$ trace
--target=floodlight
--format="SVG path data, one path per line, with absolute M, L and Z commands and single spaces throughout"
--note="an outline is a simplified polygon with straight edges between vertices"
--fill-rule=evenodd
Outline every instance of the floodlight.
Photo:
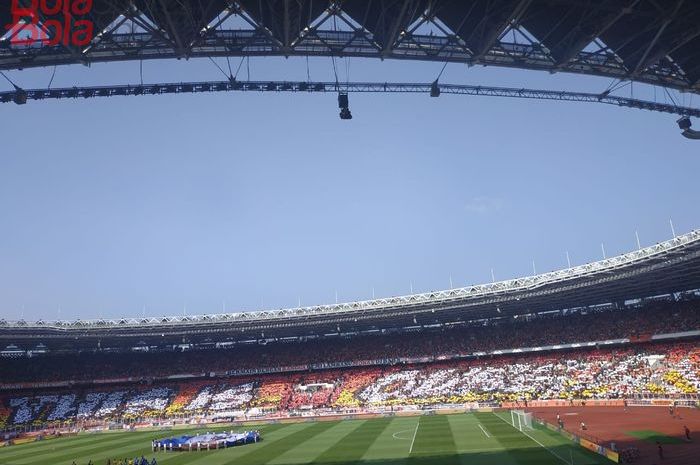
M 690 128 L 692 124 L 689 117 L 687 116 L 682 116 L 681 118 L 677 120 L 677 123 L 680 129 L 684 131 L 690 129 Z
M 15 86 L 16 91 L 15 92 L 13 96 L 13 101 L 18 105 L 22 105 L 27 103 L 28 95 L 26 91 L 20 88 Z
M 437 79 L 431 84 L 430 95 L 432 97 L 439 97 L 440 95 L 440 90 Z
M 340 92 L 338 95 L 338 105 L 340 109 L 340 113 L 339 115 L 341 120 L 348 120 L 352 119 L 352 115 L 349 109 L 349 98 L 347 92 Z
M 677 123 L 682 132 L 681 134 L 686 138 L 696 140 L 700 140 L 700 131 L 695 130 L 691 129 L 692 122 L 688 116 L 684 116 L 677 120 Z

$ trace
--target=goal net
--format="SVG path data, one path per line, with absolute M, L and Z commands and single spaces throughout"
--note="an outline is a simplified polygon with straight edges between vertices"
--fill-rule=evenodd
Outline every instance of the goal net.
M 532 424 L 532 413 L 527 413 L 521 410 L 511 410 L 511 418 L 512 426 L 520 431 L 533 429 Z

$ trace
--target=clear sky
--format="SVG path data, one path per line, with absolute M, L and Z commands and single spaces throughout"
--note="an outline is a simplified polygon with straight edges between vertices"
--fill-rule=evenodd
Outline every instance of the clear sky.
M 1 105 L 3 146 L 0 152 L 0 317 L 38 319 L 206 313 L 319 304 L 344 301 L 402 294 L 450 287 L 491 281 L 491 268 L 499 280 L 533 273 L 533 259 L 538 273 L 566 266 L 566 250 L 575 265 L 601 258 L 603 242 L 609 256 L 636 248 L 635 230 L 644 246 L 670 238 L 670 217 L 678 234 L 700 227 L 700 143 L 681 138 L 674 116 L 593 104 L 450 96 L 432 99 L 425 95 L 349 95 L 353 121 L 339 120 L 335 95 L 232 93 L 33 102 L 23 106 Z M 441 80 L 445 82 L 602 91 L 609 79 L 449 65 Z M 432 82 L 442 65 L 353 59 L 349 64 L 350 80 Z M 53 86 L 139 82 L 139 63 L 58 68 Z M 144 62 L 144 82 L 219 79 L 224 77 L 209 60 Z M 306 80 L 305 59 L 251 59 L 251 79 Z M 53 69 L 9 72 L 9 76 L 24 88 L 47 86 Z M 332 77 L 331 59 L 310 60 L 311 79 L 324 80 Z M 346 79 L 346 60 L 338 61 L 340 79 Z M 653 96 L 650 90 L 636 86 L 635 96 Z M 238 79 L 248 77 L 245 64 Z

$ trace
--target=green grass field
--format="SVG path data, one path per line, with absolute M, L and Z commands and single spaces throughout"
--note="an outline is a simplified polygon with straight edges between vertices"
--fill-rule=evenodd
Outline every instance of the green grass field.
M 638 430 L 636 431 L 626 431 L 625 434 L 645 441 L 654 444 L 658 441 L 662 444 L 681 444 L 685 442 L 680 439 L 668 436 L 658 432 L 651 430 Z
M 155 454 L 158 464 L 169 465 L 262 465 L 323 464 L 344 465 L 349 464 L 430 465 L 465 464 L 488 465 L 539 465 L 573 463 L 577 465 L 611 464 L 608 460 L 572 444 L 554 432 L 538 427 L 528 433 L 528 437 L 507 423 L 508 414 L 476 413 L 466 414 L 400 417 L 361 420 L 329 421 L 263 425 L 259 426 L 263 440 L 258 443 L 210 452 L 150 452 L 150 440 L 196 430 L 126 432 L 87 433 L 72 437 L 48 440 L 22 445 L 0 448 L 0 465 L 69 465 L 74 461 L 79 465 L 86 465 L 90 459 L 96 465 L 105 465 L 108 459 L 132 457 L 144 455 L 150 460 Z

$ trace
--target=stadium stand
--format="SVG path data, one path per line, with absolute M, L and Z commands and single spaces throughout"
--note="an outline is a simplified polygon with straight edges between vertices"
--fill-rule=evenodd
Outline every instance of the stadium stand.
M 435 331 L 425 328 L 417 328 L 412 331 L 375 335 L 327 338 L 316 340 L 259 345 L 236 345 L 229 349 L 168 352 L 166 358 L 162 352 L 140 353 L 109 353 L 86 351 L 79 354 L 40 356 L 29 359 L 0 358 L 0 368 L 4 383 L 90 380 L 124 378 L 157 379 L 179 374 L 234 372 L 240 374 L 246 370 L 274 369 L 287 368 L 293 370 L 308 369 L 311 364 L 314 369 L 356 365 L 360 361 L 370 361 L 385 364 L 395 363 L 403 358 L 459 356 L 499 350 L 622 339 L 643 340 L 654 334 L 672 333 L 700 328 L 700 303 L 695 301 L 677 303 L 653 302 L 640 308 L 620 310 L 589 311 L 585 313 L 531 315 L 474 322 L 470 325 Z
M 164 417 L 248 418 L 274 412 L 294 415 L 312 411 L 336 411 L 352 408 L 423 406 L 443 404 L 492 403 L 545 399 L 619 399 L 641 396 L 696 399 L 700 388 L 700 350 L 697 341 L 700 319 L 697 300 L 683 302 L 653 301 L 645 306 L 613 311 L 533 316 L 490 321 L 453 329 L 316 340 L 304 342 L 237 346 L 233 348 L 182 352 L 50 355 L 0 361 L 4 390 L 0 392 L 0 425 L 7 427 L 89 421 L 134 421 Z M 262 365 L 268 372 L 238 373 Z
M 700 389 L 700 350 L 694 342 L 671 344 L 648 344 L 627 348 L 574 351 L 533 356 L 507 356 L 477 360 L 407 366 L 391 366 L 324 371 L 308 374 L 264 375 L 257 378 L 233 378 L 221 380 L 170 383 L 158 386 L 134 385 L 84 389 L 79 392 L 68 393 L 8 395 L 8 405 L 2 411 L 10 425 L 41 424 L 67 420 L 160 418 L 181 415 L 244 417 L 252 411 L 296 411 L 366 406 L 426 405 L 547 399 L 619 399 L 641 394 L 661 394 L 680 397 L 687 394 L 697 394 Z

